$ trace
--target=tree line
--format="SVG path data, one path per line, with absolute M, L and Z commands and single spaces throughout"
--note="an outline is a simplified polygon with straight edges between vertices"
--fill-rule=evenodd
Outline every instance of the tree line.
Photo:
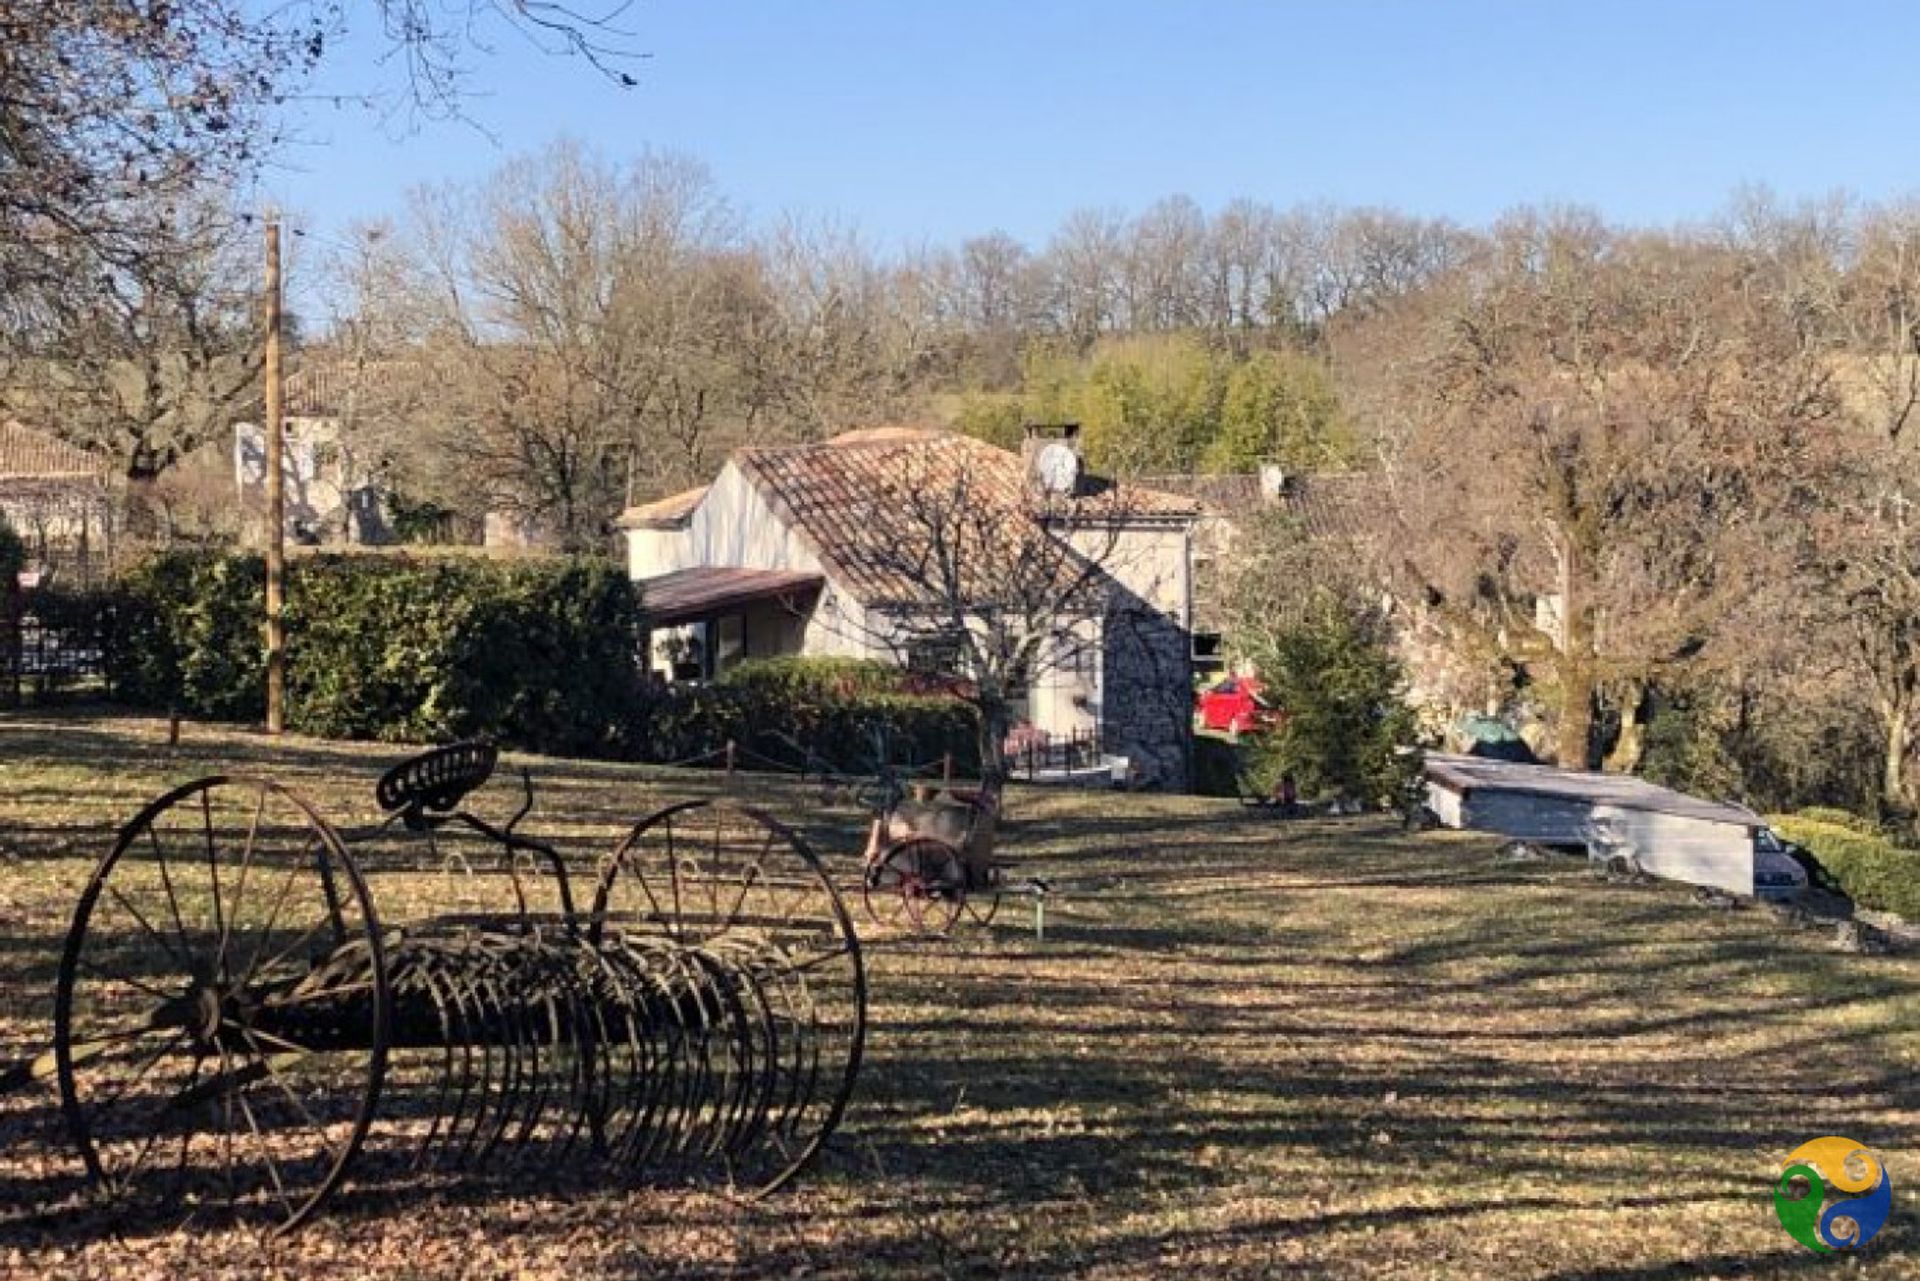
M 1916 481 L 1909 424 L 1920 401 L 1920 206 L 1829 203 L 1793 208 L 1749 192 L 1716 225 L 1672 230 L 1621 229 L 1579 210 L 1519 211 L 1486 230 L 1454 269 L 1337 338 L 1335 364 L 1346 410 L 1366 427 L 1390 523 L 1381 566 L 1426 626 L 1462 656 L 1459 704 L 1532 702 L 1551 711 L 1561 761 L 1645 770 L 1705 792 L 1774 804 L 1818 800 L 1911 813 L 1915 698 L 1920 688 L 1920 546 L 1908 517 Z
M 541 516 L 568 545 L 597 545 L 621 503 L 705 480 L 729 447 L 746 440 L 809 441 L 877 422 L 935 418 L 1005 443 L 1025 420 L 1082 420 L 1095 463 L 1117 470 L 1235 469 L 1276 454 L 1302 466 L 1349 462 L 1357 444 L 1331 383 L 1323 338 L 1335 317 L 1371 310 L 1438 273 L 1466 241 L 1446 225 L 1384 213 L 1271 209 L 1243 200 L 1209 219 L 1189 199 L 1166 200 L 1135 219 L 1076 214 L 1040 254 L 997 232 L 945 248 L 883 256 L 846 227 L 788 219 L 749 229 L 697 161 L 666 153 L 613 162 L 565 141 L 474 184 L 417 191 L 403 214 L 358 228 L 330 260 L 336 308 L 325 329 L 328 356 L 369 371 L 360 405 L 407 489 L 438 502 L 475 501 Z M 404 379 L 379 375 L 404 360 Z

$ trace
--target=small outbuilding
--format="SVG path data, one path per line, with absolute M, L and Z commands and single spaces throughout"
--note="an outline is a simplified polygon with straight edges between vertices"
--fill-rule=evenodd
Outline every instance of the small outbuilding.
M 1425 761 L 1428 807 L 1448 827 L 1489 831 L 1542 845 L 1580 847 L 1596 858 L 1628 857 L 1647 874 L 1750 896 L 1755 893 L 1755 837 L 1766 827 L 1762 819 L 1743 807 L 1703 800 L 1627 775 L 1577 771 L 1470 756 L 1429 754 Z

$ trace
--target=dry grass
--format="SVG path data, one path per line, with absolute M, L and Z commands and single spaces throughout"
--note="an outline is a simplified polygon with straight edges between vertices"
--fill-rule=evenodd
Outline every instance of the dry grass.
M 1016 792 L 1003 846 L 1059 889 L 1040 943 L 1023 904 L 949 942 L 869 941 L 874 1001 L 869 1060 L 851 1114 L 821 1164 L 792 1191 L 754 1208 L 703 1193 L 554 1188 L 530 1181 L 369 1202 L 350 1196 L 291 1242 L 261 1245 L 233 1232 L 119 1240 L 68 1208 L 80 1178 L 47 1092 L 0 1100 L 0 1269 L 25 1275 L 452 1276 L 1145 1276 L 1666 1277 L 1811 1274 L 1837 1265 L 1792 1243 L 1771 1215 L 1771 1171 L 1804 1138 L 1840 1132 L 1884 1149 L 1896 1190 L 1896 1218 L 1850 1271 L 1866 1277 L 1920 1276 L 1920 961 L 1839 955 L 1760 910 L 1709 912 L 1676 887 L 1601 886 L 1573 863 L 1501 865 L 1488 840 L 1447 834 L 1411 837 L 1378 820 L 1279 823 L 1215 801 Z M 170 753 L 154 721 L 0 718 L 0 846 L 20 859 L 0 871 L 0 1054 L 20 1053 L 44 1035 L 59 942 L 74 895 L 115 826 L 164 784 L 240 764 L 290 780 L 345 826 L 372 817 L 371 782 L 395 751 L 189 727 L 187 745 Z M 713 776 L 537 760 L 542 802 L 528 829 L 561 839 L 585 864 L 651 804 L 713 790 Z M 754 778 L 744 788 L 802 825 L 852 879 L 860 818 L 784 781 Z M 510 813 L 513 786 L 497 779 L 476 808 Z

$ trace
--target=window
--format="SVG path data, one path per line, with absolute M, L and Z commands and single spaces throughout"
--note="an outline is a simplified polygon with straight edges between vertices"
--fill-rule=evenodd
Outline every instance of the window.
M 951 635 L 935 635 L 913 639 L 908 644 L 906 650 L 906 665 L 909 671 L 919 675 L 936 676 L 959 676 L 962 663 L 962 644 L 959 638 Z
M 1082 637 L 1068 636 L 1062 638 L 1058 668 L 1063 676 L 1072 677 L 1091 683 L 1098 677 L 1100 665 L 1098 647 L 1092 642 Z

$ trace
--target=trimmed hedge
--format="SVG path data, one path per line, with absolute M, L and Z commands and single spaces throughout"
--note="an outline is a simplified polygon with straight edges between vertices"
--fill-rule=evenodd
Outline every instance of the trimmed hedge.
M 644 707 L 637 667 L 638 623 L 631 583 L 613 567 L 584 561 L 497 562 L 468 559 L 324 555 L 292 559 L 287 569 L 288 728 L 327 737 L 429 742 L 485 733 L 530 750 L 605 754 L 623 749 Z M 259 557 L 188 552 L 155 556 L 121 577 L 107 660 L 118 693 L 126 701 L 218 719 L 255 719 L 264 705 L 263 564 Z
M 936 761 L 951 751 L 961 772 L 977 769 L 977 714 L 960 698 L 919 693 L 914 678 L 882 663 L 795 657 L 742 664 L 711 686 L 662 688 L 640 670 L 638 607 L 630 580 L 613 566 L 584 560 L 496 561 L 465 558 L 334 554 L 293 558 L 287 573 L 288 728 L 335 738 L 430 742 L 480 734 L 535 751 L 667 762 L 716 755 L 731 741 L 761 761 L 862 773 L 872 768 L 876 733 L 896 766 Z M 264 711 L 263 561 L 252 555 L 170 551 L 124 573 L 114 587 L 104 646 L 112 686 L 126 702 L 221 720 L 256 720 Z
M 672 687 L 655 695 L 645 718 L 638 750 L 643 759 L 664 762 L 685 760 L 717 751 L 731 740 L 748 755 L 747 768 L 774 766 L 864 773 L 875 769 L 879 752 L 895 766 L 922 766 L 952 754 L 956 771 L 969 775 L 978 769 L 978 714 L 970 704 L 950 696 L 918 693 L 912 676 L 880 662 L 827 658 L 793 657 L 744 662 L 707 687 Z
M 1768 821 L 1788 839 L 1806 847 L 1828 875 L 1855 904 L 1870 909 L 1895 913 L 1910 920 L 1920 921 L 1920 854 L 1898 849 L 1878 834 L 1860 830 L 1861 821 L 1837 822 L 1811 816 L 1821 810 L 1804 814 L 1774 817 Z

